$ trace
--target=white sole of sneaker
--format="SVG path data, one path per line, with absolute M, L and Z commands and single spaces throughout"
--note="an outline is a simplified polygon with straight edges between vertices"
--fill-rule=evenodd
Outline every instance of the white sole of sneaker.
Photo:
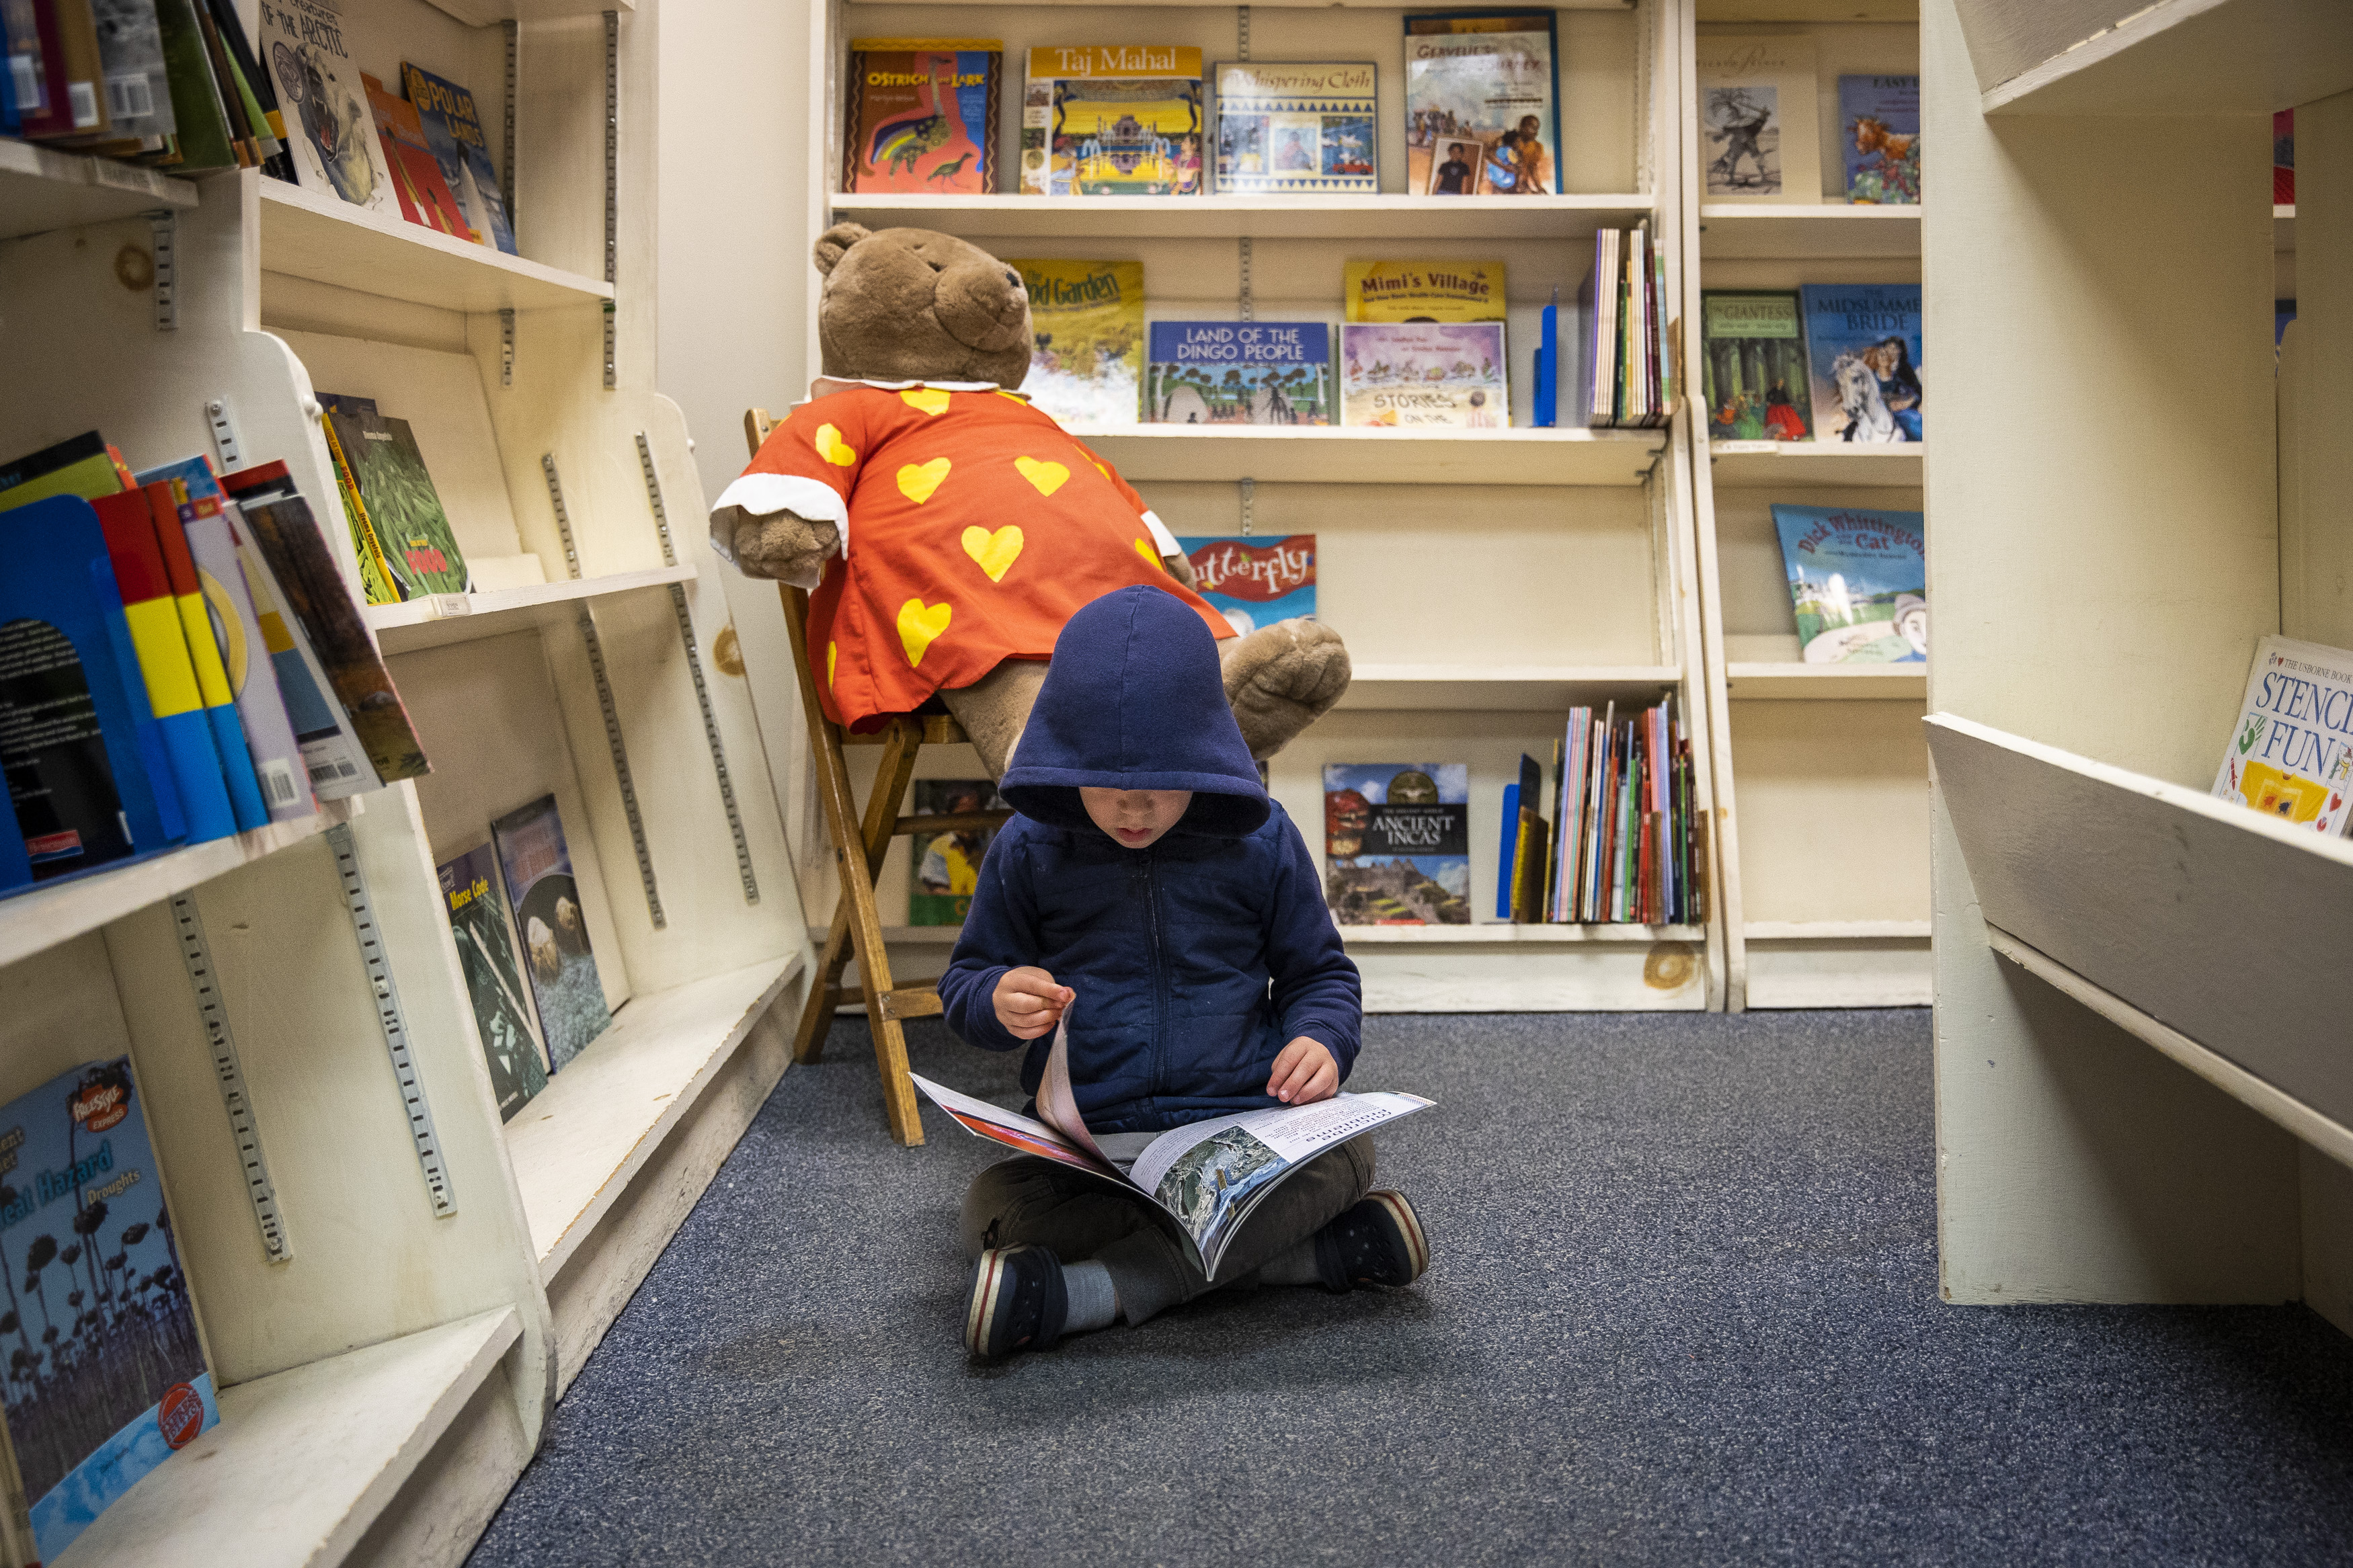
M 996 1317 L 1001 1293 L 1008 1281 L 1008 1273 L 1003 1265 L 1001 1249 L 991 1248 L 984 1252 L 980 1259 L 967 1314 L 965 1339 L 968 1354 L 984 1357 L 990 1329 Z
M 1419 1279 L 1428 1267 L 1429 1254 L 1426 1238 L 1411 1204 L 1400 1192 L 1384 1190 L 1367 1194 L 1368 1198 L 1381 1205 L 1405 1239 L 1410 1261 L 1411 1276 L 1408 1283 Z

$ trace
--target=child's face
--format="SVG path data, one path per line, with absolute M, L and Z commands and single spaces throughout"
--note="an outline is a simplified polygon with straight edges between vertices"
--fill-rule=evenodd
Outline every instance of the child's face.
M 1187 790 L 1123 790 L 1082 785 L 1080 792 L 1084 808 L 1094 824 L 1121 846 L 1135 850 L 1147 847 L 1174 826 L 1188 808 L 1193 792 Z

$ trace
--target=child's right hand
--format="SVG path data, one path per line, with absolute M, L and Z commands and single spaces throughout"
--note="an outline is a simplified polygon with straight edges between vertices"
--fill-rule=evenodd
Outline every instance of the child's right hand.
M 1049 973 L 1033 965 L 1008 969 L 995 987 L 992 999 L 997 1019 L 1006 1030 L 1018 1039 L 1030 1040 L 1053 1031 L 1076 993 L 1069 987 L 1059 985 Z

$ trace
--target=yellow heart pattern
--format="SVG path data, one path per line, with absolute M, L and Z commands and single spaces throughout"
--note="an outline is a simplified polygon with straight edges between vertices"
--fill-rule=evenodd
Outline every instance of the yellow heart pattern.
M 902 495 L 917 505 L 924 503 L 936 492 L 950 472 L 951 459 L 942 457 L 923 464 L 902 466 L 895 474 L 897 486 Z
M 841 440 L 840 433 L 834 425 L 828 423 L 819 426 L 813 439 L 813 445 L 817 452 L 825 461 L 837 466 L 849 467 L 858 462 L 858 452 Z
M 827 684 L 828 690 L 833 687 L 838 658 L 838 644 L 829 641 L 827 649 Z
M 1138 539 L 1132 541 L 1133 547 L 1145 560 L 1149 565 L 1155 569 L 1166 570 L 1165 564 L 1156 551 L 1145 540 Z
M 961 537 L 962 546 L 993 582 L 1001 583 L 1009 568 L 1020 555 L 1025 541 L 1023 530 L 1017 525 L 1008 525 L 992 532 L 978 526 L 966 527 Z
M 918 596 L 908 600 L 901 606 L 897 618 L 897 628 L 911 667 L 918 667 L 928 647 L 945 632 L 951 619 L 952 606 L 944 602 L 928 607 Z
M 935 416 L 947 411 L 951 401 L 951 395 L 945 391 L 926 387 L 917 387 L 901 391 L 900 395 L 904 403 L 928 416 Z
M 1061 463 L 1022 456 L 1015 458 L 1015 468 L 1043 496 L 1050 496 L 1070 479 L 1070 469 Z

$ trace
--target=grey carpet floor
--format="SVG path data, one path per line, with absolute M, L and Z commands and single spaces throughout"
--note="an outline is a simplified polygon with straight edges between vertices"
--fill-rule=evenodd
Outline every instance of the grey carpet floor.
M 990 1368 L 967 1364 L 957 1342 L 966 1267 L 955 1252 L 955 1205 L 991 1149 L 926 1109 L 927 1146 L 902 1152 L 886 1142 L 864 1026 L 838 1024 L 825 1064 L 793 1069 L 554 1413 L 540 1453 L 476 1549 L 471 1564 L 907 1563 L 1206 1563 L 1269 1558 L 1358 1563 L 2316 1563 L 2353 1558 L 2353 1345 L 2306 1309 L 1956 1309 L 1937 1301 L 1926 1013 L 1613 1016 L 1372 1018 L 1356 1086 L 1415 1089 L 1440 1104 L 1383 1139 L 1382 1180 L 1411 1194 L 1432 1237 L 1432 1272 L 1409 1292 L 1235 1292 Z M 1010 1060 L 963 1048 L 934 1023 L 910 1028 L 917 1071 L 990 1098 L 1017 1094 Z

